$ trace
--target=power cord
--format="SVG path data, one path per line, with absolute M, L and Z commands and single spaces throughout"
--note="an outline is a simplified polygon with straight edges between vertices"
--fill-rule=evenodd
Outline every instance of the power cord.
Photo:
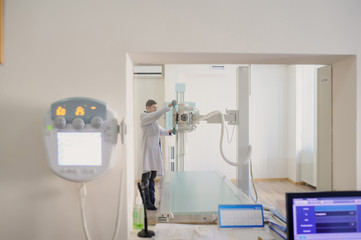
M 81 213 L 82 225 L 86 240 L 91 240 L 91 239 L 88 228 L 85 213 L 85 208 L 87 193 L 87 191 L 85 183 L 81 182 L 79 189 L 80 201 L 80 209 Z M 117 201 L 118 206 L 116 218 L 116 223 L 115 228 L 113 234 L 113 238 L 111 239 L 115 240 L 118 238 L 119 230 L 120 215 L 121 203 L 122 205 L 121 196 L 121 185 L 122 181 L 123 171 L 121 171 L 120 176 L 119 188 L 118 193 L 118 203 Z
M 81 216 L 83 229 L 86 239 L 87 240 L 91 240 L 87 225 L 85 213 L 85 205 L 86 201 L 87 193 L 86 185 L 82 182 L 80 185 L 79 191 L 80 195 L 80 200 L 81 206 L 80 211 L 81 209 Z
M 206 115 L 202 116 L 196 120 L 195 120 L 193 124 L 195 125 L 201 121 L 205 120 L 213 116 L 219 115 L 219 117 L 221 121 L 221 127 L 220 146 L 220 151 L 221 155 L 225 162 L 232 166 L 239 166 L 246 163 L 249 159 L 252 152 L 252 147 L 250 146 L 247 154 L 241 162 L 235 162 L 228 159 L 225 155 L 223 151 L 223 147 L 224 129 L 224 125 L 225 127 L 223 115 L 220 111 L 214 111 L 212 112 L 211 112 Z
M 250 175 L 253 188 L 254 193 L 256 196 L 255 195 L 255 200 L 254 200 L 256 204 L 258 201 L 258 194 L 254 179 L 253 174 L 253 169 L 252 160 L 250 157 Z
M 233 125 L 231 136 L 231 138 L 229 138 L 229 132 L 227 127 L 225 124 L 225 127 L 227 135 L 227 142 L 230 143 L 231 143 L 233 138 L 234 134 L 235 125 Z
M 250 187 L 250 189 L 252 189 L 253 187 L 253 192 L 252 190 L 250 192 L 250 196 L 254 202 L 262 205 L 265 211 L 272 211 L 276 210 L 276 208 L 271 206 L 266 205 L 259 201 L 258 193 L 257 190 L 254 179 L 253 175 L 253 171 L 252 160 L 250 157 L 250 178 L 251 180 L 250 186 L 252 184 L 252 188 Z M 255 196 L 253 194 L 254 192 Z

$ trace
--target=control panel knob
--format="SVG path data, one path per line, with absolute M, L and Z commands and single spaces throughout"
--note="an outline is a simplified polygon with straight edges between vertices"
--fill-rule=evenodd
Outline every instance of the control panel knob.
M 90 122 L 92 127 L 96 128 L 100 128 L 102 126 L 103 122 L 103 120 L 99 117 L 93 117 Z
M 54 119 L 54 124 L 56 128 L 61 129 L 65 128 L 66 124 L 66 121 L 64 117 L 58 117 Z
M 72 122 L 73 127 L 78 130 L 82 129 L 85 125 L 84 120 L 80 118 L 75 118 Z

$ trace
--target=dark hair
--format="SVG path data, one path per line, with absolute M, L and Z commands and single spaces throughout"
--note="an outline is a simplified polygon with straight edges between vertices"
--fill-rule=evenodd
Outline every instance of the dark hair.
M 151 99 L 146 102 L 146 107 L 150 107 L 155 104 L 157 104 L 157 102 Z

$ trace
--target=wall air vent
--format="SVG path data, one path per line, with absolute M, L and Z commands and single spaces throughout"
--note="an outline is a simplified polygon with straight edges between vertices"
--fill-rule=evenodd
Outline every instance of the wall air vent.
M 134 66 L 133 71 L 135 76 L 146 76 L 161 77 L 162 75 L 162 66 Z
M 212 65 L 211 68 L 212 71 L 221 71 L 225 70 L 225 66 L 221 65 Z

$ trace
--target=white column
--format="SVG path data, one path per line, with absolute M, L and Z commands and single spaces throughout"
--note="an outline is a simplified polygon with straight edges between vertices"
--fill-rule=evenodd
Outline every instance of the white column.
M 243 161 L 248 154 L 249 148 L 249 96 L 250 90 L 249 86 L 250 78 L 250 70 L 248 66 L 242 66 L 238 68 L 237 75 L 237 108 L 239 111 L 239 123 L 238 127 L 237 148 L 237 158 L 238 162 Z M 247 163 L 239 166 L 237 172 L 237 180 L 238 188 L 243 191 L 247 195 L 249 195 L 250 176 L 249 175 L 250 165 L 248 161 Z

